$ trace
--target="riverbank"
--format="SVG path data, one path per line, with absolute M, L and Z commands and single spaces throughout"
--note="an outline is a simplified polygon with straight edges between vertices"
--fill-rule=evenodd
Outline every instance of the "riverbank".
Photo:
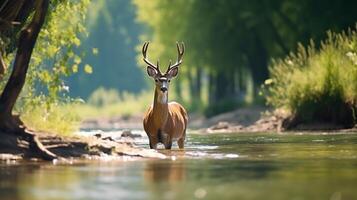
M 338 125 L 323 123 L 300 124 L 290 130 L 284 129 L 284 125 L 289 117 L 289 114 L 281 110 L 274 110 L 261 106 L 253 106 L 238 109 L 233 111 L 217 115 L 210 118 L 206 118 L 202 115 L 194 114 L 189 114 L 189 129 L 201 133 L 225 133 L 242 132 L 246 133 L 255 132 L 278 132 L 278 133 L 290 131 L 310 131 L 317 132 L 322 131 L 327 132 L 331 131 L 352 132 L 357 132 L 357 127 L 346 129 Z M 98 129 L 102 130 L 125 129 L 131 130 L 132 129 L 142 129 L 142 122 L 143 114 L 132 115 L 132 116 L 104 118 L 93 118 L 84 120 L 80 128 L 84 130 Z
M 81 126 L 81 131 L 71 136 L 61 136 L 40 132 L 36 133 L 40 146 L 57 156 L 56 159 L 77 158 L 99 158 L 108 156 L 131 156 L 151 158 L 164 158 L 165 156 L 157 151 L 151 150 L 145 146 L 139 147 L 134 144 L 137 138 L 146 138 L 142 128 L 142 114 L 122 117 L 95 118 L 84 120 Z M 189 122 L 189 132 L 202 134 L 237 133 L 264 133 L 315 134 L 334 134 L 357 133 L 357 128 L 345 129 L 335 125 L 319 123 L 311 124 L 302 124 L 295 127 L 295 129 L 287 131 L 282 128 L 284 121 L 288 118 L 288 114 L 281 111 L 274 111 L 261 107 L 256 106 L 254 107 L 242 108 L 215 116 L 210 118 L 205 118 L 199 115 L 191 114 Z M 0 142 L 0 160 L 10 161 L 10 160 L 33 159 L 38 159 L 27 150 L 31 148 L 26 142 L 22 145 L 19 136 L 0 133 L 5 136 Z M 141 130 L 140 134 L 134 132 Z
M 106 158 L 109 156 L 118 157 L 125 156 L 149 158 L 165 158 L 164 155 L 153 150 L 145 148 L 140 148 L 134 145 L 131 140 L 125 138 L 130 138 L 130 136 L 124 136 L 114 140 L 114 135 L 109 137 L 96 134 L 81 134 L 77 133 L 72 136 L 65 137 L 47 133 L 39 132 L 32 132 L 32 134 L 36 135 L 36 141 L 40 148 L 53 156 L 53 157 L 46 159 L 39 154 L 38 149 L 34 149 L 32 145 L 26 141 L 26 138 L 22 138 L 15 134 L 1 133 L 2 139 L 0 142 L 0 161 L 8 162 L 20 160 L 33 160 L 37 161 L 42 160 L 63 160 L 75 158 L 80 159 L 97 159 Z

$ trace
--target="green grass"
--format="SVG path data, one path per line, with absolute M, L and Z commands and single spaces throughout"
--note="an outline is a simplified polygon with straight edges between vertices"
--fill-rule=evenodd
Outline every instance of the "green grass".
M 43 106 L 31 106 L 24 109 L 20 116 L 23 121 L 27 127 L 33 130 L 50 133 L 66 136 L 72 135 L 75 131 L 79 130 L 80 120 L 78 113 L 73 112 L 71 108 L 67 106 L 52 106 L 50 110 L 45 109 Z
M 102 88 L 99 88 L 91 95 L 87 103 L 70 105 L 72 111 L 78 114 L 81 119 L 97 118 L 104 117 L 111 117 L 118 116 L 129 117 L 136 114 L 140 114 L 145 112 L 149 107 L 152 103 L 153 99 L 153 92 L 149 91 L 144 91 L 138 94 L 133 94 L 126 92 L 119 93 L 111 89 L 107 90 Z
M 357 103 L 357 32 L 351 30 L 346 33 L 339 34 L 328 32 L 328 38 L 321 43 L 321 47 L 317 49 L 313 42 L 306 48 L 300 44 L 297 53 L 292 53 L 284 59 L 273 60 L 269 68 L 270 72 L 271 78 L 267 80 L 263 86 L 268 104 L 272 105 L 277 108 L 283 108 L 289 111 L 294 115 L 299 117 L 303 121 L 326 121 L 340 123 L 347 120 L 355 122 Z
M 94 118 L 107 118 L 119 116 L 125 117 L 129 117 L 133 115 L 144 113 L 152 103 L 153 99 L 153 91 L 144 91 L 138 94 L 133 94 L 126 92 L 117 92 L 116 90 L 110 89 L 98 88 L 90 97 L 86 103 L 82 102 L 80 103 L 76 102 L 66 103 L 50 103 L 43 101 L 42 97 L 33 98 L 27 101 L 23 99 L 17 104 L 17 110 L 26 126 L 33 130 L 47 132 L 65 136 L 72 135 L 75 131 L 79 130 L 80 124 L 82 120 Z

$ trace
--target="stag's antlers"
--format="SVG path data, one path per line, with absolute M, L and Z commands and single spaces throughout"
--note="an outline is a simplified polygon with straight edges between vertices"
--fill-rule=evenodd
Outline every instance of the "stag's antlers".
M 183 41 L 181 44 L 181 49 L 179 44 L 177 41 L 176 43 L 178 54 L 177 60 L 175 64 L 173 65 L 171 65 L 171 60 L 170 60 L 168 68 L 166 72 L 166 73 L 171 69 L 175 67 L 178 67 L 181 63 L 182 65 L 182 60 L 184 53 L 185 49 Z
M 181 63 L 182 65 L 182 60 L 184 53 L 185 49 L 183 41 L 181 44 L 181 48 L 180 45 L 177 41 L 176 43 L 178 54 L 178 55 L 176 63 L 172 65 L 171 62 L 172 64 L 171 60 L 170 60 L 168 68 L 166 72 L 167 73 L 171 69 L 175 67 L 178 67 Z M 149 42 L 145 42 L 142 49 L 142 53 L 144 58 L 143 59 L 146 64 L 153 69 L 158 71 L 161 74 L 159 67 L 159 61 L 157 61 L 157 65 L 152 64 L 148 59 L 147 56 L 147 51 L 149 44 Z
M 149 44 L 149 42 L 145 42 L 142 49 L 142 53 L 144 58 L 143 59 L 146 64 L 148 64 L 148 66 L 154 69 L 155 70 L 156 70 L 161 74 L 159 67 L 159 61 L 157 61 L 157 65 L 152 64 L 148 59 L 147 56 L 147 51 Z

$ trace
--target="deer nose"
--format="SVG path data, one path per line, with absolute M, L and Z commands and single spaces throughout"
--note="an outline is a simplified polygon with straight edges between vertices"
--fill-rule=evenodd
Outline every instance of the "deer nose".
M 167 91 L 167 87 L 162 87 L 160 88 L 162 92 L 166 92 Z

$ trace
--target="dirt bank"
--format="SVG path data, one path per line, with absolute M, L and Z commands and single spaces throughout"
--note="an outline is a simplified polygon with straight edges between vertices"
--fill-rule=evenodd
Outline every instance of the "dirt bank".
M 116 140 L 111 137 L 104 137 L 96 135 L 81 135 L 69 137 L 63 137 L 56 135 L 45 133 L 41 133 L 37 132 L 36 134 L 40 145 L 55 156 L 54 160 L 64 160 L 70 158 L 81 158 L 90 159 L 94 158 L 99 159 L 102 157 L 113 156 L 130 156 L 152 158 L 164 158 L 165 156 L 155 151 L 134 146 L 131 140 L 120 139 Z M 31 160 L 43 160 L 34 152 L 28 150 L 31 149 L 25 141 L 20 139 L 14 134 L 0 133 L 0 135 L 5 135 L 0 142 L 0 161 L 4 161 L 8 162 L 14 160 L 30 159 Z M 123 138 L 130 137 L 130 135 L 127 135 Z
M 210 118 L 205 118 L 204 116 L 196 114 L 189 114 L 189 130 L 196 130 L 203 133 L 251 132 L 284 132 L 289 130 L 283 129 L 284 125 L 290 114 L 280 110 L 273 110 L 269 108 L 261 106 L 253 106 L 238 109 L 233 111 L 217 115 Z M 82 124 L 82 129 L 93 129 L 93 128 L 105 130 L 120 129 L 142 129 L 142 114 L 138 114 L 128 118 L 129 117 L 102 118 L 85 120 Z M 357 131 L 356 128 L 348 129 L 344 129 L 340 126 L 326 123 L 313 123 L 309 124 L 303 124 L 297 125 L 294 129 L 288 131 L 336 131 L 336 130 L 343 131 Z

